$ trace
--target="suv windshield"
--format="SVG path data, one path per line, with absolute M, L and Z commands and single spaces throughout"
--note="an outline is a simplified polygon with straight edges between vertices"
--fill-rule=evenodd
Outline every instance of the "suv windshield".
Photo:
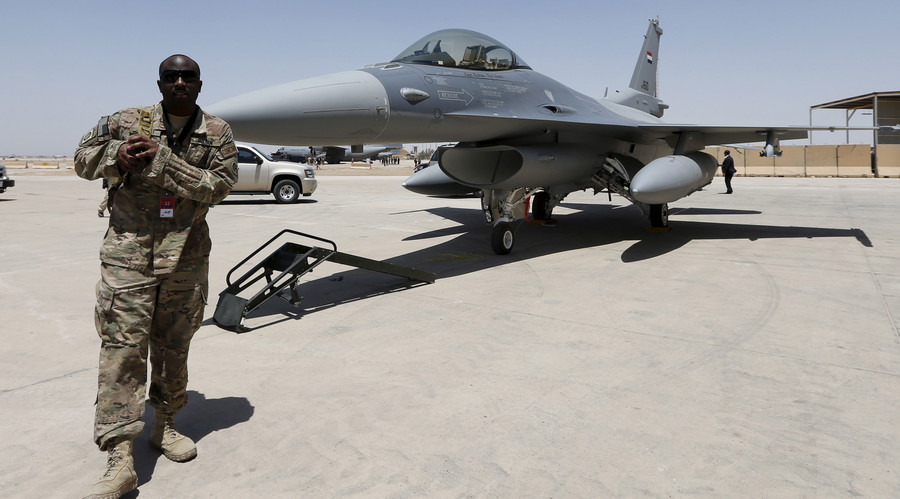
M 238 162 L 243 163 L 256 163 L 258 158 L 253 154 L 255 153 L 269 161 L 275 161 L 270 155 L 264 153 L 255 147 L 249 146 L 240 145 L 238 148 Z
M 252 147 L 253 150 L 257 153 L 262 156 L 267 160 L 270 161 L 274 161 L 274 159 L 269 155 L 261 151 L 257 148 L 256 147 Z
M 530 69 L 525 62 L 521 60 L 507 47 L 496 40 L 487 36 L 473 31 L 458 29 L 449 29 L 435 32 L 422 38 L 394 58 L 392 62 L 401 62 L 490 71 L 518 68 Z

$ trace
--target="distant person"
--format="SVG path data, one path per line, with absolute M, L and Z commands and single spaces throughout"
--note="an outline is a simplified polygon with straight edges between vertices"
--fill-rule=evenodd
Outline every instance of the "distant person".
M 105 118 L 83 136 L 75 154 L 75 172 L 86 180 L 104 178 L 119 188 L 109 200 L 112 205 L 109 227 L 100 249 L 101 279 L 97 286 L 95 322 L 101 341 L 94 439 L 100 450 L 109 452 L 106 473 L 92 487 L 87 498 L 116 498 L 138 487 L 131 444 L 144 428 L 148 349 L 151 368 L 149 402 L 155 412 L 148 442 L 172 461 L 184 462 L 198 455 L 194 442 L 174 429 L 174 416 L 187 404 L 187 360 L 190 341 L 202 321 L 208 290 L 208 259 L 211 243 L 205 218 L 210 206 L 226 197 L 237 179 L 237 151 L 229 124 L 203 111 L 195 104 L 202 85 L 199 65 L 186 55 L 172 55 L 160 64 L 157 85 L 163 100 L 152 106 L 125 109 Z M 171 495 L 190 495 L 186 490 Z
M 107 178 L 102 178 L 102 187 L 104 191 L 104 197 L 98 207 L 98 217 L 104 218 L 106 212 L 111 212 L 110 194 L 109 181 Z
M 731 184 L 731 180 L 733 176 L 736 173 L 736 169 L 734 165 L 734 161 L 730 154 L 729 149 L 724 151 L 725 158 L 720 166 L 725 180 L 726 190 L 726 194 L 732 194 L 733 190 Z

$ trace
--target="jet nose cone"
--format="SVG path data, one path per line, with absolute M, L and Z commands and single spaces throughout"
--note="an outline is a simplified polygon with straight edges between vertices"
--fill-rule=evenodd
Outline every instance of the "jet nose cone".
M 387 123 L 389 110 L 388 98 L 384 86 L 372 75 L 363 71 L 347 71 L 292 82 L 251 92 L 221 101 L 205 108 L 206 111 L 227 121 L 231 127 L 236 139 L 249 142 L 273 144 L 322 144 L 369 143 L 378 138 Z
M 681 196 L 672 193 L 671 185 L 667 184 L 665 178 L 657 177 L 645 174 L 646 175 L 638 175 L 632 180 L 630 188 L 632 196 L 638 201 L 647 204 L 660 204 L 674 201 Z

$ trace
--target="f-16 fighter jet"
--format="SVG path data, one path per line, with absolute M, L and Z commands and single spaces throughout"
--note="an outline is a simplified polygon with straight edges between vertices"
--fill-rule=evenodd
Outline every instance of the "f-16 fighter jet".
M 584 95 L 532 69 L 522 58 L 496 39 L 473 31 L 454 29 L 437 31 L 420 39 L 387 63 L 296 81 L 234 97 L 210 106 L 207 110 L 227 120 L 239 140 L 273 144 L 357 144 L 433 142 L 456 142 L 456 146 L 439 149 L 438 164 L 444 176 L 414 184 L 426 194 L 428 182 L 437 182 L 436 189 L 451 181 L 480 191 L 485 222 L 492 225 L 491 246 L 498 255 L 511 252 L 515 240 L 514 222 L 527 217 L 529 203 L 535 220 L 549 220 L 553 210 L 571 191 L 590 189 L 620 194 L 641 209 L 653 227 L 668 227 L 668 205 L 710 184 L 716 172 L 717 159 L 701 151 L 706 145 L 765 142 L 762 155 L 779 155 L 779 140 L 807 138 L 808 127 L 709 126 L 665 123 L 661 118 L 668 107 L 656 94 L 661 30 L 658 19 L 651 20 L 628 88 L 598 100 Z
M 390 145 L 373 145 L 356 147 L 352 146 L 320 146 L 298 147 L 280 147 L 272 156 L 277 159 L 291 161 L 308 162 L 310 157 L 323 159 L 326 163 L 337 164 L 343 161 L 365 161 L 371 159 L 379 159 L 392 156 L 394 151 L 403 148 L 402 144 L 392 144 Z

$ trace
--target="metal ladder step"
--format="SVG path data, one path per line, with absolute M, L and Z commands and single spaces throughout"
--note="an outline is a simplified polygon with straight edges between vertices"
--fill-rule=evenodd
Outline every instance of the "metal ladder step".
M 326 261 L 403 277 L 419 282 L 432 283 L 436 280 L 433 273 L 370 259 L 337 251 L 337 245 L 332 241 L 289 229 L 284 229 L 254 251 L 229 271 L 226 277 L 228 287 L 220 294 L 213 320 L 221 327 L 228 329 L 240 329 L 247 314 L 256 309 L 269 299 L 277 296 L 296 306 L 300 305 L 300 298 L 297 289 L 301 277 Z M 291 234 L 327 243 L 332 249 L 315 246 L 308 246 L 293 242 L 285 242 L 275 251 L 245 272 L 242 276 L 232 281 L 233 274 L 284 234 Z M 264 279 L 266 284 L 250 298 L 243 298 L 237 295 Z M 290 288 L 290 297 L 285 297 L 282 292 Z

